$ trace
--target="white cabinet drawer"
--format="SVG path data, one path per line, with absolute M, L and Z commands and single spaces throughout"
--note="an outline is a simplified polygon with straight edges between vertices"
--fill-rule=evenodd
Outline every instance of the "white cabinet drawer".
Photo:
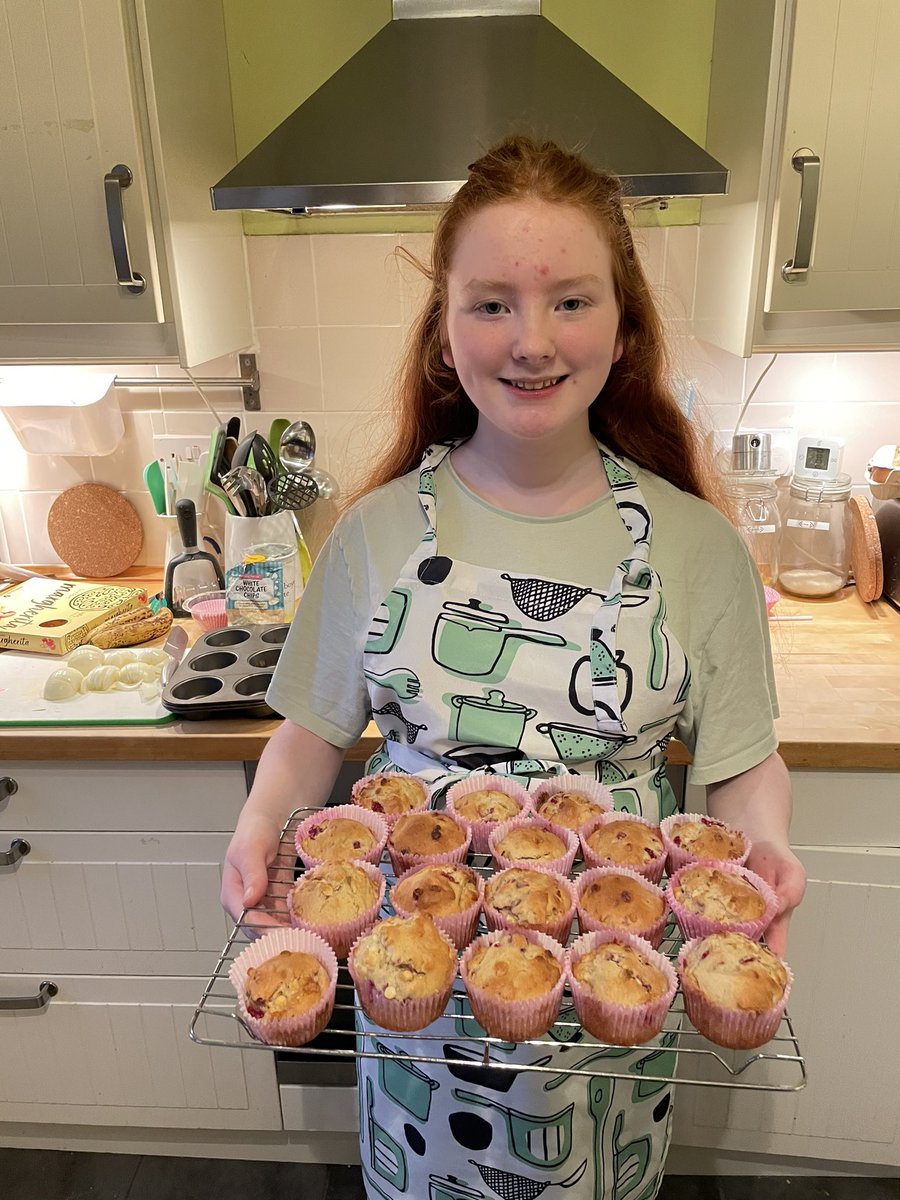
M 84 958 L 75 971 L 128 971 L 126 952 L 188 953 L 220 951 L 232 927 L 219 904 L 220 867 L 230 836 L 225 833 L 66 833 L 37 831 L 26 835 L 31 851 L 13 866 L 0 868 L 0 909 L 3 913 L 4 961 L 14 970 L 46 969 L 55 962 L 51 953 L 43 956 L 39 968 L 32 959 L 21 957 L 12 965 L 16 951 L 123 952 L 112 958 L 104 953 L 102 967 Z M 207 969 L 190 961 L 172 971 L 176 960 L 156 968 L 175 973 Z M 72 958 L 59 964 L 73 969 Z
M 189 1023 L 205 982 L 197 978 L 96 978 L 87 976 L 53 977 L 60 991 L 44 1009 L 0 1010 L 0 1121 L 35 1122 L 163 1128 L 281 1130 L 282 1126 L 273 1052 L 266 1050 L 243 1051 L 199 1046 L 188 1039 Z M 0 996 L 36 994 L 41 977 L 24 978 L 0 975 Z
M 0 798 L 0 829 L 22 833 L 35 829 L 74 830 L 233 830 L 247 793 L 243 763 L 95 763 L 65 762 L 41 764 L 12 762 L 1 764 L 0 775 L 15 780 L 16 791 L 5 799 Z

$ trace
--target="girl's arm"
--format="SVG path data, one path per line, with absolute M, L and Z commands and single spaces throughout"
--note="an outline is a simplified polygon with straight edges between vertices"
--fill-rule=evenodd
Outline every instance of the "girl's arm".
M 741 774 L 707 787 L 707 806 L 709 815 L 743 831 L 754 844 L 746 865 L 767 881 L 776 893 L 780 903 L 779 913 L 766 932 L 766 942 L 776 954 L 783 956 L 786 948 L 788 926 L 793 909 L 802 901 L 806 884 L 805 869 L 790 848 L 788 839 L 791 813 L 791 792 L 788 771 L 778 753 L 773 753 L 761 763 Z
M 240 815 L 224 861 L 220 902 L 235 920 L 239 919 L 242 909 L 260 904 L 267 889 L 268 869 L 278 851 L 281 831 L 290 813 L 298 807 L 319 807 L 327 803 L 344 757 L 344 751 L 289 720 L 284 720 L 267 745 L 259 761 L 253 787 Z M 261 914 L 254 914 L 254 922 L 277 924 L 285 921 L 268 920 Z

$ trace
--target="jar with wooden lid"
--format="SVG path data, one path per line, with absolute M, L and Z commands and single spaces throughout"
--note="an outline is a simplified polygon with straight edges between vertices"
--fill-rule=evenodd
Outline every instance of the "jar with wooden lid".
M 845 586 L 849 578 L 852 537 L 852 524 L 849 502 L 851 491 L 851 476 L 841 473 L 833 480 L 822 480 L 796 475 L 792 479 L 783 517 L 778 582 L 781 588 L 796 595 L 812 598 L 830 596 Z

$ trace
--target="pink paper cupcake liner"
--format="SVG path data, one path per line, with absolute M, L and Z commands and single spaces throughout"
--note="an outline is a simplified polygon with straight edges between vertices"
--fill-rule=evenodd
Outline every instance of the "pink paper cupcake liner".
M 396 1032 L 414 1032 L 425 1028 L 443 1014 L 450 997 L 457 970 L 455 966 L 445 987 L 431 996 L 419 998 L 390 999 L 369 979 L 358 973 L 355 961 L 355 952 L 366 933 L 356 940 L 349 953 L 347 964 L 360 1004 L 368 1017 L 376 1024 Z M 438 929 L 439 934 L 453 950 L 455 962 L 456 948 L 446 933 Z
M 380 861 L 388 838 L 388 828 L 386 822 L 377 814 L 358 805 L 346 804 L 323 808 L 302 821 L 295 831 L 295 845 L 298 856 L 306 867 L 314 867 L 325 861 L 311 854 L 302 846 L 302 842 L 316 826 L 320 826 L 331 820 L 340 818 L 354 820 L 370 829 L 376 838 L 376 844 L 370 851 L 360 854 L 355 861 L 364 860 L 377 865 Z
M 471 844 L 471 830 L 460 822 L 456 822 L 465 833 L 465 838 L 462 844 L 454 849 L 437 855 L 422 855 L 406 854 L 396 851 L 388 839 L 387 848 L 395 877 L 398 877 L 415 866 L 434 865 L 442 865 L 454 863 L 464 863 Z
M 753 940 L 758 940 L 778 913 L 780 905 L 777 895 L 763 878 L 744 867 L 728 862 L 717 862 L 688 863 L 669 878 L 665 892 L 666 900 L 685 938 L 697 938 L 716 932 L 732 931 L 742 933 Z M 744 922 L 726 922 L 714 920 L 686 908 L 675 896 L 675 890 L 684 871 L 697 866 L 709 867 L 744 879 L 760 892 L 765 902 L 764 912 L 757 920 Z
M 473 821 L 456 812 L 455 801 L 465 795 L 486 789 L 499 791 L 509 796 L 518 803 L 520 817 L 531 812 L 531 797 L 524 787 L 508 776 L 480 774 L 474 774 L 463 779 L 451 786 L 446 793 L 446 805 L 448 813 L 461 824 L 472 830 L 471 850 L 477 854 L 489 854 L 488 842 L 490 833 L 497 828 L 499 823 L 495 821 Z
M 579 844 L 577 836 L 571 831 L 556 825 L 532 813 L 515 818 L 496 827 L 489 837 L 488 847 L 496 868 L 502 869 L 514 866 L 532 867 L 538 863 L 549 870 L 567 876 L 571 870 Z M 531 825 L 551 831 L 566 844 L 566 854 L 554 860 L 516 860 L 507 857 L 495 849 L 510 830 Z
M 677 977 L 671 963 L 645 940 L 628 933 L 605 929 L 584 933 L 567 950 L 567 976 L 577 1015 L 583 1026 L 591 1035 L 604 1042 L 616 1045 L 642 1045 L 661 1031 L 677 988 Z M 593 993 L 577 980 L 574 973 L 575 964 L 587 953 L 611 942 L 629 945 L 641 953 L 663 973 L 667 984 L 665 993 L 656 1000 L 643 1005 L 626 1005 L 603 999 Z
M 781 959 L 787 974 L 787 982 L 784 993 L 779 1003 L 771 1009 L 743 1011 L 724 1008 L 714 1003 L 684 978 L 684 964 L 687 954 L 701 939 L 695 939 L 684 944 L 678 956 L 677 967 L 686 1012 L 692 1024 L 704 1037 L 718 1045 L 734 1049 L 755 1049 L 770 1041 L 776 1034 L 785 1011 L 793 983 L 794 977 L 788 964 Z
M 627 932 L 646 940 L 655 950 L 661 945 L 668 917 L 668 909 L 664 892 L 661 888 L 633 869 L 621 866 L 589 868 L 579 875 L 576 885 L 577 909 L 580 933 L 604 930 L 612 930 L 616 932 Z M 623 930 L 618 927 L 601 922 L 582 907 L 581 898 L 585 890 L 597 879 L 609 875 L 624 875 L 634 880 L 637 887 L 650 891 L 663 902 L 663 913 L 657 921 L 642 929 Z
M 382 818 L 390 829 L 399 817 L 407 812 L 424 811 L 429 807 L 430 799 L 430 792 L 428 786 L 421 780 L 414 776 L 391 772 L 377 772 L 360 778 L 351 788 L 350 797 L 350 803 L 368 811 L 373 811 Z M 420 788 L 422 795 L 421 802 L 403 813 L 390 814 L 372 809 L 361 803 L 358 798 L 360 793 L 368 783 L 381 778 L 394 779 L 399 778 L 412 781 Z
M 661 821 L 660 828 L 667 854 L 667 872 L 671 876 L 681 867 L 690 863 L 707 862 L 729 862 L 743 867 L 752 848 L 752 843 L 741 830 L 703 814 L 689 813 L 677 813 Z M 731 833 L 738 834 L 743 838 L 745 849 L 739 858 L 722 860 L 708 859 L 695 855 L 674 843 L 673 838 L 676 833 L 678 825 L 696 821 L 717 825 Z
M 612 792 L 602 784 L 595 780 L 584 776 L 574 775 L 561 775 L 540 781 L 531 795 L 532 809 L 540 816 L 544 815 L 539 812 L 539 804 L 542 799 L 563 792 L 572 792 L 581 794 L 593 804 L 597 805 L 604 813 L 613 811 L 615 802 Z M 546 816 L 553 826 L 558 824 L 552 817 Z M 598 813 L 587 820 L 597 820 Z
M 652 829 L 659 829 L 657 825 L 640 815 L 627 812 L 613 811 L 594 819 L 581 830 L 579 836 L 582 856 L 586 867 L 614 867 L 620 865 L 611 860 L 600 855 L 588 844 L 588 839 L 602 824 L 618 820 L 636 822 Z M 655 858 L 639 866 L 631 865 L 631 869 L 635 870 L 652 883 L 658 884 L 665 870 L 667 858 L 664 847 L 662 852 Z
M 354 864 L 366 873 L 378 889 L 378 898 L 372 906 L 351 920 L 331 923 L 315 923 L 299 916 L 294 912 L 292 900 L 297 884 L 289 892 L 286 899 L 288 917 L 292 927 L 310 929 L 324 939 L 331 947 L 337 957 L 342 959 L 346 957 L 353 942 L 364 932 L 368 931 L 377 919 L 384 899 L 386 888 L 386 880 L 384 874 L 374 865 L 363 860 L 355 860 Z
M 558 1017 L 566 979 L 566 958 L 564 949 L 559 943 L 541 932 L 520 927 L 515 930 L 497 930 L 482 935 L 471 943 L 462 956 L 460 963 L 460 975 L 465 985 L 474 1017 L 490 1036 L 513 1042 L 520 1042 L 540 1037 L 548 1032 Z M 503 1001 L 475 985 L 468 976 L 468 966 L 473 955 L 479 947 L 493 944 L 511 932 L 521 934 L 527 941 L 538 944 L 551 952 L 561 968 L 559 981 L 546 995 L 527 1000 Z
M 556 921 L 538 925 L 523 926 L 511 920 L 507 914 L 491 906 L 485 898 L 483 907 L 485 922 L 489 931 L 502 930 L 521 930 L 533 928 L 564 945 L 570 934 L 576 910 L 576 898 L 574 885 L 561 873 L 547 868 L 539 863 L 529 865 L 520 864 L 518 868 L 506 868 L 495 873 L 493 879 L 499 879 L 508 869 L 524 869 L 533 870 L 551 877 L 557 881 L 571 900 L 570 908 Z
M 237 994 L 238 1009 L 243 1022 L 259 1040 L 271 1045 L 302 1046 L 318 1035 L 328 1025 L 334 1006 L 338 967 L 336 957 L 330 946 L 311 930 L 279 927 L 253 941 L 233 961 L 229 970 L 229 978 Z M 268 1021 L 251 1016 L 247 1010 L 244 994 L 248 969 L 258 967 L 283 951 L 299 952 L 312 955 L 323 965 L 328 977 L 328 986 L 321 1000 L 305 1014 L 298 1016 L 275 1018 Z
M 467 908 L 455 914 L 441 915 L 429 914 L 437 927 L 448 936 L 458 950 L 463 949 L 471 940 L 474 935 L 482 908 L 484 884 L 482 877 L 470 867 L 463 868 L 471 876 L 478 891 L 478 899 Z M 400 916 L 409 917 L 415 915 L 415 909 L 407 909 L 398 904 L 394 894 L 397 886 L 401 881 L 413 876 L 426 868 L 427 865 L 413 867 L 405 872 L 397 879 L 397 883 L 391 890 L 390 900 L 395 912 Z

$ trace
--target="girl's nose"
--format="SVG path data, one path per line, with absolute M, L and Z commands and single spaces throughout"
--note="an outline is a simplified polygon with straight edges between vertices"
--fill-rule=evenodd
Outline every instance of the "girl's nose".
M 523 315 L 518 322 L 512 352 L 516 360 L 526 362 L 540 362 L 551 358 L 556 351 L 550 323 L 545 317 L 538 315 Z

